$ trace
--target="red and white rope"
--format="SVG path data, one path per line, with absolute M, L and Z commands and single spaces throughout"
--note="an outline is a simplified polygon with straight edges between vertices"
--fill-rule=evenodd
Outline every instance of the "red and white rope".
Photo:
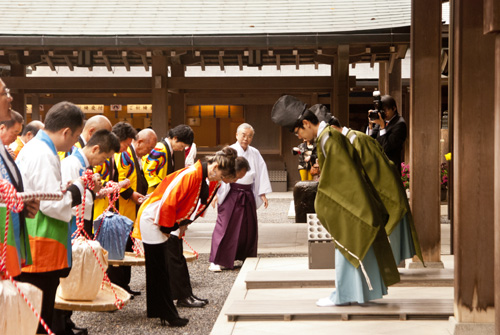
M 76 221 L 77 229 L 72 235 L 73 240 L 72 244 L 76 241 L 75 237 L 82 236 L 94 255 L 104 275 L 103 279 L 103 283 L 105 282 L 109 284 L 112 291 L 115 297 L 115 306 L 119 309 L 123 309 L 123 300 L 119 299 L 117 293 L 112 285 L 110 280 L 106 273 L 106 270 L 102 264 L 97 253 L 88 241 L 92 239 L 88 235 L 84 228 L 84 224 L 85 202 L 86 197 L 85 192 L 82 196 L 82 205 L 77 206 L 76 215 Z M 89 169 L 84 172 L 80 178 L 84 185 L 84 189 L 88 188 L 92 190 L 95 188 L 94 173 Z M 113 185 L 114 189 L 117 187 Z M 81 206 L 81 214 L 80 212 L 80 208 Z M 120 190 L 118 188 L 117 192 Z
M 186 240 L 183 236 L 182 238 L 183 240 L 193 252 L 193 253 L 195 256 L 197 260 L 199 256 L 199 253 L 196 251 L 194 249 Z
M 9 273 L 6 267 L 6 254 L 10 215 L 10 211 L 17 213 L 21 212 L 24 207 L 24 201 L 20 194 L 15 190 L 14 186 L 4 179 L 0 179 L 0 194 L 4 203 L 6 204 L 6 212 L 5 231 L 2 255 L 0 261 L 0 274 L 2 274 L 2 279 L 8 278 L 13 284 L 19 293 L 23 298 L 46 331 L 50 335 L 54 335 L 41 316 L 26 296 L 17 285 L 17 283 Z

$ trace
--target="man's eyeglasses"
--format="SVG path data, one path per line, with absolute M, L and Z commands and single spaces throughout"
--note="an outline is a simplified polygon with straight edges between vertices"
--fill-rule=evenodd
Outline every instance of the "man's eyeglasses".
M 7 96 L 7 98 L 10 98 L 11 97 L 10 90 L 11 89 L 5 88 L 4 87 L 4 92 L 1 93 L 2 96 Z

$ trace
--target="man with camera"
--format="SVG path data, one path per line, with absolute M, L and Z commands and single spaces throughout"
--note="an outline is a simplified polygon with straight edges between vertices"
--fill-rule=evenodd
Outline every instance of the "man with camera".
M 314 142 L 303 141 L 302 143 L 292 149 L 292 155 L 298 155 L 298 162 L 299 160 L 298 168 L 301 179 L 301 181 L 308 181 L 313 179 L 319 172 L 316 161 L 317 160 L 316 147 Z
M 389 95 L 385 95 L 381 97 L 379 91 L 374 91 L 374 109 L 368 112 L 369 125 L 367 130 L 367 134 L 373 137 L 380 143 L 389 159 L 395 164 L 399 172 L 401 171 L 401 154 L 407 135 L 407 126 L 403 117 L 398 113 L 395 99 Z

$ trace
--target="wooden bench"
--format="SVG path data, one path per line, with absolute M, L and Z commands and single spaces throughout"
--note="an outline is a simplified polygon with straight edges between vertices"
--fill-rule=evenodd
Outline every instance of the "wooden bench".
M 245 280 L 247 289 L 262 289 L 285 288 L 301 288 L 306 287 L 310 288 L 319 287 L 335 287 L 335 270 L 329 269 L 323 269 L 319 270 L 287 271 L 249 271 Z M 454 274 L 452 269 L 425 269 L 399 269 L 401 277 L 401 281 L 393 286 L 406 287 L 420 286 L 435 287 L 450 287 L 454 285 Z
M 426 320 L 447 319 L 453 315 L 453 299 L 380 299 L 366 304 L 355 304 L 348 306 L 317 307 L 314 300 L 279 300 L 275 301 L 247 300 L 235 300 L 226 312 L 229 321 L 282 320 L 286 321 L 299 320 L 414 320 Z

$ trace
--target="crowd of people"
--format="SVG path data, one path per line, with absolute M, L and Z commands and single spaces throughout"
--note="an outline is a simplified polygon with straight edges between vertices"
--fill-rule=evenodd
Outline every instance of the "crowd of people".
M 18 281 L 30 283 L 43 291 L 41 317 L 54 334 L 87 334 L 87 330 L 76 326 L 71 320 L 71 313 L 54 308 L 59 280 L 68 276 L 71 269 L 71 236 L 79 229 L 76 225 L 77 207 L 84 202 L 85 208 L 83 230 L 92 239 L 94 232 L 93 221 L 104 212 L 113 209 L 107 197 L 98 195 L 99 190 L 111 181 L 118 182 L 128 179 L 131 185 L 121 189 L 114 207 L 122 215 L 135 222 L 132 237 L 141 240 L 145 252 L 147 317 L 160 319 L 163 325 L 182 327 L 189 321 L 180 316 L 176 307 L 202 308 L 210 302 L 194 295 L 183 250 L 183 239 L 188 225 L 202 215 L 211 202 L 218 202 L 224 210 L 219 216 L 211 258 L 220 266 L 232 269 L 234 261 L 257 256 L 257 229 L 256 208 L 262 203 L 267 207 L 266 193 L 271 191 L 266 165 L 257 150 L 250 146 L 254 132 L 250 125 L 244 124 L 238 128 L 235 144 L 197 161 L 193 130 L 188 125 L 179 125 L 169 130 L 166 137 L 160 140 L 153 129 L 136 130 L 128 122 L 119 122 L 114 125 L 102 114 L 87 119 L 78 106 L 66 101 L 54 105 L 46 114 L 43 122 L 33 121 L 23 127 L 24 121 L 22 115 L 10 109 L 12 98 L 4 82 L 0 80 L 0 176 L 13 185 L 18 192 L 27 191 L 57 193 L 64 189 L 61 201 L 30 200 L 25 202 L 24 211 L 18 214 L 10 211 L 8 241 L 0 240 L 0 245 L 7 244 L 6 271 Z M 130 288 L 131 270 L 129 266 L 108 267 L 107 274 L 110 281 L 126 290 L 132 298 L 142 293 Z M 174 151 L 185 151 L 185 167 L 175 170 Z M 94 172 L 91 190 L 81 177 L 90 170 Z M 248 205 L 241 208 L 234 203 L 241 193 L 248 199 Z M 0 229 L 4 230 L 7 210 L 0 206 Z M 125 249 L 132 252 L 132 240 L 130 236 Z M 41 323 L 36 333 L 47 333 Z
M 272 191 L 265 161 L 257 149 L 251 146 L 256 130 L 246 122 L 237 127 L 235 143 L 197 161 L 193 130 L 185 124 L 175 126 L 161 140 L 153 129 L 136 130 L 127 122 L 112 123 L 103 114 L 87 119 L 78 106 L 66 101 L 55 104 L 47 113 L 43 122 L 33 121 L 25 126 L 22 115 L 10 109 L 12 98 L 4 82 L 0 80 L 0 174 L 19 191 L 32 191 L 54 193 L 65 189 L 61 201 L 26 201 L 24 212 L 9 214 L 9 235 L 6 242 L 1 235 L 0 243 L 7 245 L 6 271 L 17 280 L 33 284 L 43 291 L 41 316 L 55 334 L 86 334 L 87 330 L 76 326 L 71 320 L 71 313 L 55 309 L 54 305 L 59 279 L 67 277 L 71 269 L 71 236 L 76 230 L 76 206 L 85 203 L 83 230 L 90 237 L 94 235 L 93 221 L 106 211 L 115 210 L 135 223 L 125 249 L 132 252 L 133 238 L 141 241 L 145 251 L 147 317 L 160 319 L 162 324 L 177 327 L 185 326 L 189 320 L 180 316 L 177 307 L 202 308 L 210 302 L 193 294 L 187 263 L 183 255 L 183 238 L 189 225 L 205 212 L 210 203 L 218 206 L 216 223 L 212 237 L 209 270 L 215 272 L 234 268 L 235 261 L 257 256 L 258 231 L 257 210 L 260 206 L 268 207 L 267 194 Z M 406 126 L 391 97 L 382 97 L 383 116 L 371 120 L 367 134 L 343 127 L 324 105 L 309 106 L 293 97 L 285 95 L 278 100 L 272 110 L 272 121 L 289 129 L 301 140 L 298 150 L 301 156 L 299 167 L 302 180 L 319 180 L 315 204 L 318 218 L 330 233 L 335 244 L 336 289 L 330 296 L 318 300 L 317 305 L 322 307 L 366 302 L 387 295 L 387 287 L 399 281 L 398 263 L 414 256 L 422 257 L 410 209 L 398 172 L 398 157 L 406 136 Z M 107 274 L 110 280 L 127 291 L 133 297 L 142 293 L 130 288 L 131 270 L 129 266 L 109 267 Z M 121 189 L 113 209 L 106 198 L 97 194 L 109 182 L 130 180 L 130 185 Z M 175 151 L 185 151 L 185 167 L 176 170 Z M 92 190 L 80 177 L 89 169 L 94 172 Z M 0 231 L 4 229 L 7 210 L 0 206 Z M 37 333 L 46 333 L 41 324 Z

